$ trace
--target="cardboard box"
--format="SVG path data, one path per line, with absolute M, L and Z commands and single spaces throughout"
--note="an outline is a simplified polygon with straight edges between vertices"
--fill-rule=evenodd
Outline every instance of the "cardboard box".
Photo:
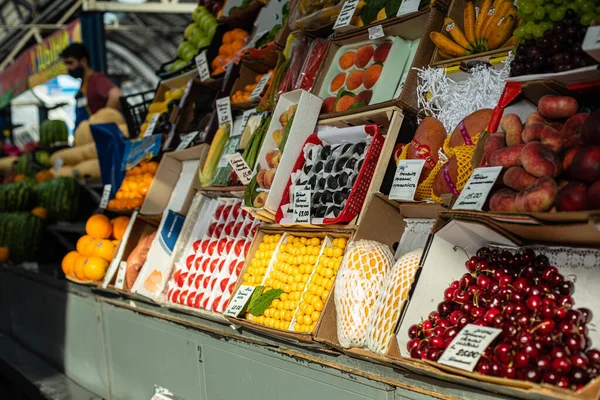
M 239 91 L 243 92 L 246 85 L 256 84 L 256 78 L 258 75 L 262 75 L 268 72 L 272 68 L 262 63 L 255 61 L 243 60 L 240 69 L 240 73 L 231 90 L 230 96 Z M 254 108 L 260 101 L 248 101 L 246 102 L 240 102 L 236 103 L 232 102 L 231 105 L 232 109 L 240 109 L 244 110 Z M 266 85 L 263 94 L 268 89 L 268 85 Z
M 501 227 L 488 220 L 446 212 L 438 222 L 438 226 L 425 252 L 425 257 L 422 261 L 421 270 L 397 334 L 398 344 L 402 356 L 408 357 L 406 349 L 408 338 L 407 330 L 411 325 L 419 322 L 429 314 L 444 297 L 443 292 L 454 279 L 459 279 L 466 271 L 464 266 L 465 260 L 483 246 L 499 246 L 511 250 L 525 245 L 533 246 L 536 253 L 546 254 L 550 260 L 550 265 L 555 265 L 563 276 L 573 275 L 577 277 L 574 297 L 577 307 L 587 307 L 598 315 L 599 309 L 596 296 L 597 286 L 598 265 L 596 261 L 600 255 L 600 234 L 587 229 L 585 235 L 578 235 L 577 231 L 586 227 L 572 225 L 565 231 L 552 235 L 554 227 L 530 226 L 528 230 L 516 225 Z M 490 377 L 453 368 L 432 362 L 403 359 L 396 361 L 397 365 L 434 377 L 516 397 L 566 399 L 578 398 L 595 399 L 600 393 L 600 379 L 594 380 L 577 393 L 549 385 L 540 385 L 529 382 Z M 596 344 L 600 339 L 600 332 L 589 330 L 588 335 Z M 547 243 L 541 244 L 540 237 Z
M 370 111 L 396 105 L 408 113 L 416 114 L 418 110 L 416 91 L 418 80 L 418 74 L 414 68 L 422 68 L 428 65 L 435 50 L 435 46 L 428 37 L 431 31 L 437 31 L 441 29 L 445 13 L 434 5 L 423 9 L 417 12 L 406 15 L 392 21 L 381 24 L 385 36 L 398 36 L 406 40 L 414 41 L 419 40 L 417 49 L 410 65 L 407 63 L 403 69 L 408 72 L 399 97 L 377 104 L 372 104 L 359 110 L 363 111 Z M 325 71 L 329 70 L 338 49 L 345 45 L 369 40 L 369 33 L 365 30 L 361 30 L 355 33 L 334 38 L 330 44 L 319 74 L 312 91 L 314 93 L 320 93 L 322 84 L 325 84 Z M 337 113 L 329 113 L 321 116 L 323 119 L 353 114 L 357 111 L 353 109 Z

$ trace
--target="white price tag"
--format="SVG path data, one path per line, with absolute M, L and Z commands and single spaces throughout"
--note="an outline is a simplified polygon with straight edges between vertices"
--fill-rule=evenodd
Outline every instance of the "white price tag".
M 124 289 L 125 278 L 126 276 L 127 262 L 125 261 L 121 261 L 119 265 L 119 270 L 118 268 L 117 276 L 115 282 L 115 287 L 118 289 Z
M 200 79 L 201 82 L 203 82 L 209 79 L 210 79 L 210 73 L 208 65 L 208 63 L 206 55 L 206 51 L 202 51 L 200 54 L 195 57 L 195 61 L 198 72 Z
M 241 128 L 239 132 L 240 132 L 240 135 L 242 135 L 251 116 L 257 113 L 256 108 L 249 110 L 243 112 L 242 119 Z
M 420 2 L 420 0 L 403 0 L 399 8 L 396 16 L 399 16 L 418 11 Z
M 224 315 L 230 316 L 235 318 L 239 315 L 244 308 L 247 303 L 250 299 L 256 287 L 252 286 L 242 285 L 236 293 L 231 299 L 226 310 L 225 309 Z
M 266 73 L 268 74 L 263 75 L 251 93 L 249 100 L 252 101 L 260 100 L 261 95 L 265 87 L 271 76 L 271 73 Z
M 341 10 L 333 27 L 335 29 L 343 27 L 349 25 L 359 2 L 359 0 L 347 0 L 344 4 Z
M 101 209 L 106 209 L 107 206 L 109 201 L 110 193 L 112 188 L 112 184 L 106 184 L 103 189 L 103 193 L 101 199 L 99 207 Z
M 369 38 L 371 40 L 375 40 L 379 38 L 384 37 L 384 33 L 383 29 L 381 25 L 378 25 L 368 28 Z
M 57 157 L 55 160 L 53 170 L 54 168 L 54 172 L 56 172 L 62 168 L 64 164 L 64 160 L 60 157 Z
M 471 324 L 467 324 L 456 336 L 449 345 L 439 359 L 438 363 L 454 367 L 472 372 L 485 350 L 502 331 L 501 329 L 480 326 Z
M 457 199 L 452 208 L 456 210 L 460 209 L 465 210 L 474 210 L 481 211 L 485 203 L 490 191 L 495 183 L 502 169 L 499 165 L 492 167 L 483 167 L 475 169 Z
M 196 131 L 188 134 L 184 135 L 181 137 L 181 141 L 175 150 L 175 151 L 179 151 L 187 148 L 194 139 L 198 134 L 200 132 Z
M 224 98 L 217 99 L 216 102 L 217 113 L 218 117 L 219 125 L 226 123 L 232 123 L 233 120 L 231 111 L 230 98 L 228 97 L 222 97 Z
M 389 199 L 398 200 L 413 201 L 421 173 L 421 172 L 426 161 L 421 159 L 422 160 L 400 160 L 396 170 L 392 186 L 390 190 Z
M 154 131 L 160 115 L 159 113 L 156 113 L 152 118 L 147 127 L 145 132 L 144 133 L 143 137 L 151 136 L 152 135 Z
M 237 152 L 226 156 L 227 160 L 238 177 L 242 185 L 247 185 L 251 182 L 253 172 L 248 166 L 241 154 Z
M 312 190 L 310 185 L 303 185 L 299 186 L 294 186 L 293 218 L 294 223 L 310 223 L 311 219 L 310 215 L 311 209 Z

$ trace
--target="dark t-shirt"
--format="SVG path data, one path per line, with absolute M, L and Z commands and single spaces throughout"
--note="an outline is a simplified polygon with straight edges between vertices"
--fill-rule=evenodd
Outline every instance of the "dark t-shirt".
M 116 86 L 109 79 L 106 75 L 100 72 L 94 72 L 89 78 L 87 85 L 86 95 L 87 99 L 88 107 L 92 114 L 105 107 L 110 89 Z

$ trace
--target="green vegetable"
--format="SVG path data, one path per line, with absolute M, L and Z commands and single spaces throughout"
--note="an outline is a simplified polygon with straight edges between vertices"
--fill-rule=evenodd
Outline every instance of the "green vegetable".
M 264 286 L 260 285 L 254 289 L 252 296 L 240 314 L 241 315 L 242 315 L 252 308 L 254 304 L 260 297 L 263 293 L 264 289 Z
M 271 304 L 274 300 L 279 298 L 283 292 L 281 289 L 271 289 L 260 296 L 254 303 L 252 307 L 249 311 L 252 316 L 258 316 L 262 315 L 265 311 Z
M 254 197 L 255 199 L 258 194 L 257 187 L 258 189 L 257 175 L 255 174 L 252 178 L 250 182 L 247 186 L 244 192 L 244 205 L 248 207 L 254 207 L 253 203 Z M 260 169 L 260 164 L 258 169 L 259 171 Z

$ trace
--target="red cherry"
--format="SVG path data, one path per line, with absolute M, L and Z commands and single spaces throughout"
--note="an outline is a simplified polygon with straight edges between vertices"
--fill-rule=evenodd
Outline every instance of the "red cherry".
M 445 318 L 441 318 L 437 320 L 436 325 L 437 326 L 441 327 L 445 329 L 449 328 L 451 326 L 450 322 L 446 319 Z
M 580 324 L 584 323 L 585 319 L 582 313 L 578 310 L 574 309 L 570 309 L 567 313 L 565 319 L 572 322 L 576 325 L 580 325 Z
M 542 273 L 542 277 L 545 281 L 549 282 L 553 279 L 552 278 L 553 275 L 558 273 L 558 269 L 556 267 L 552 266 L 545 268 Z
M 449 322 L 453 325 L 457 325 L 458 321 L 461 316 L 463 316 L 463 312 L 459 310 L 454 310 L 456 311 L 451 312 L 448 318 Z
M 436 348 L 440 348 L 440 349 L 444 347 L 444 340 L 442 337 L 438 336 L 433 336 L 435 337 L 430 338 L 430 345 Z
M 538 310 L 541 305 L 541 303 L 542 299 L 538 296 L 531 296 L 526 300 L 527 307 L 529 310 L 534 311 Z
M 569 281 L 563 281 L 558 287 L 560 294 L 565 295 L 573 295 L 575 288 L 573 282 Z
M 535 361 L 535 366 L 541 371 L 548 370 L 551 366 L 551 362 L 552 362 L 550 357 L 546 355 L 543 355 Z
M 451 287 L 448 287 L 444 292 L 444 299 L 447 301 L 452 301 L 453 299 L 454 293 L 456 289 Z
M 566 357 L 566 352 L 563 348 L 559 347 L 555 347 L 551 350 L 550 354 L 553 359 L 558 359 Z
M 489 361 L 485 360 L 486 359 L 481 359 L 477 365 L 476 368 L 476 372 L 477 372 L 483 375 L 489 375 L 491 371 Z
M 408 330 L 408 334 L 411 339 L 417 338 L 419 330 L 418 326 L 415 324 L 413 325 L 411 325 Z M 410 351 L 409 349 L 408 351 Z
M 429 314 L 428 319 L 431 321 L 435 323 L 440 317 L 440 314 L 438 312 L 434 311 L 433 311 Z
M 531 368 L 524 370 L 524 373 L 523 378 L 528 381 L 535 382 L 539 382 L 541 378 L 541 375 L 539 371 L 535 369 Z
M 474 307 L 471 311 L 471 316 L 475 319 L 479 319 L 477 318 L 483 317 L 486 311 L 485 308 L 481 307 Z
M 551 384 L 555 385 L 561 377 L 554 371 L 547 371 L 542 377 L 542 381 L 545 383 Z
M 585 384 L 589 380 L 589 376 L 586 370 L 581 368 L 573 368 L 573 369 L 570 374 L 571 382 L 575 384 L 581 385 Z M 575 389 L 578 390 L 580 389 Z
M 513 360 L 515 367 L 520 368 L 524 368 L 528 366 L 529 364 L 530 359 L 528 355 L 523 352 L 516 353 Z
M 584 337 L 580 335 L 576 334 L 572 335 L 568 335 L 564 341 L 565 341 L 565 345 L 573 352 L 578 352 L 584 350 L 585 345 L 586 345 Z
M 514 281 L 512 286 L 519 292 L 523 293 L 524 292 L 530 287 L 529 282 L 526 278 L 522 277 Z
M 442 349 L 435 348 L 431 348 L 427 353 L 427 359 L 433 361 L 437 361 L 440 357 L 442 355 L 443 351 Z
M 496 316 L 500 315 L 501 311 L 497 309 L 493 308 L 488 310 L 487 311 L 484 316 L 484 319 L 487 321 L 485 322 L 491 323 L 493 322 Z
M 600 351 L 596 349 L 592 349 L 590 350 L 589 350 L 585 353 L 589 360 L 590 361 L 595 364 L 600 363 Z
M 536 358 L 538 355 L 538 349 L 532 344 L 528 344 L 524 346 L 523 347 L 522 352 L 529 356 L 531 358 Z
M 475 272 L 477 271 L 477 267 L 480 260 L 475 256 L 472 256 L 465 264 L 466 269 L 471 272 Z
M 539 314 L 542 318 L 549 319 L 553 319 L 555 315 L 555 311 L 554 307 L 547 305 L 542 305 L 539 310 Z
M 409 340 L 407 344 L 407 351 L 411 352 L 420 345 L 421 341 L 420 339 L 416 338 Z
M 434 336 L 443 336 L 444 333 L 446 329 L 440 326 L 436 326 L 433 330 L 434 334 Z
M 535 331 L 540 335 L 548 335 L 552 333 L 555 327 L 555 322 L 552 320 L 543 320 L 535 329 Z
M 589 360 L 587 356 L 585 354 L 581 353 L 576 353 L 572 355 L 571 354 L 570 360 L 573 367 L 582 368 L 586 368 L 589 364 Z
M 590 322 L 592 320 L 593 316 L 593 314 L 591 310 L 587 308 L 579 308 L 580 313 L 581 312 L 584 319 L 584 321 L 586 324 Z
M 558 330 L 565 335 L 577 333 L 577 329 L 576 325 L 569 321 L 561 321 L 558 326 Z
M 444 337 L 446 339 L 452 339 L 456 336 L 459 331 L 456 327 L 451 327 L 445 330 Z
M 425 320 L 422 325 L 423 330 L 427 331 L 433 329 L 433 325 L 432 321 L 428 320 Z
M 528 344 L 533 343 L 533 336 L 531 333 L 527 332 L 520 332 L 518 336 L 517 335 L 517 340 L 520 344 L 524 345 Z
M 500 343 L 494 348 L 494 352 L 500 361 L 507 363 L 510 361 L 511 357 L 511 348 L 508 344 L 504 343 Z

